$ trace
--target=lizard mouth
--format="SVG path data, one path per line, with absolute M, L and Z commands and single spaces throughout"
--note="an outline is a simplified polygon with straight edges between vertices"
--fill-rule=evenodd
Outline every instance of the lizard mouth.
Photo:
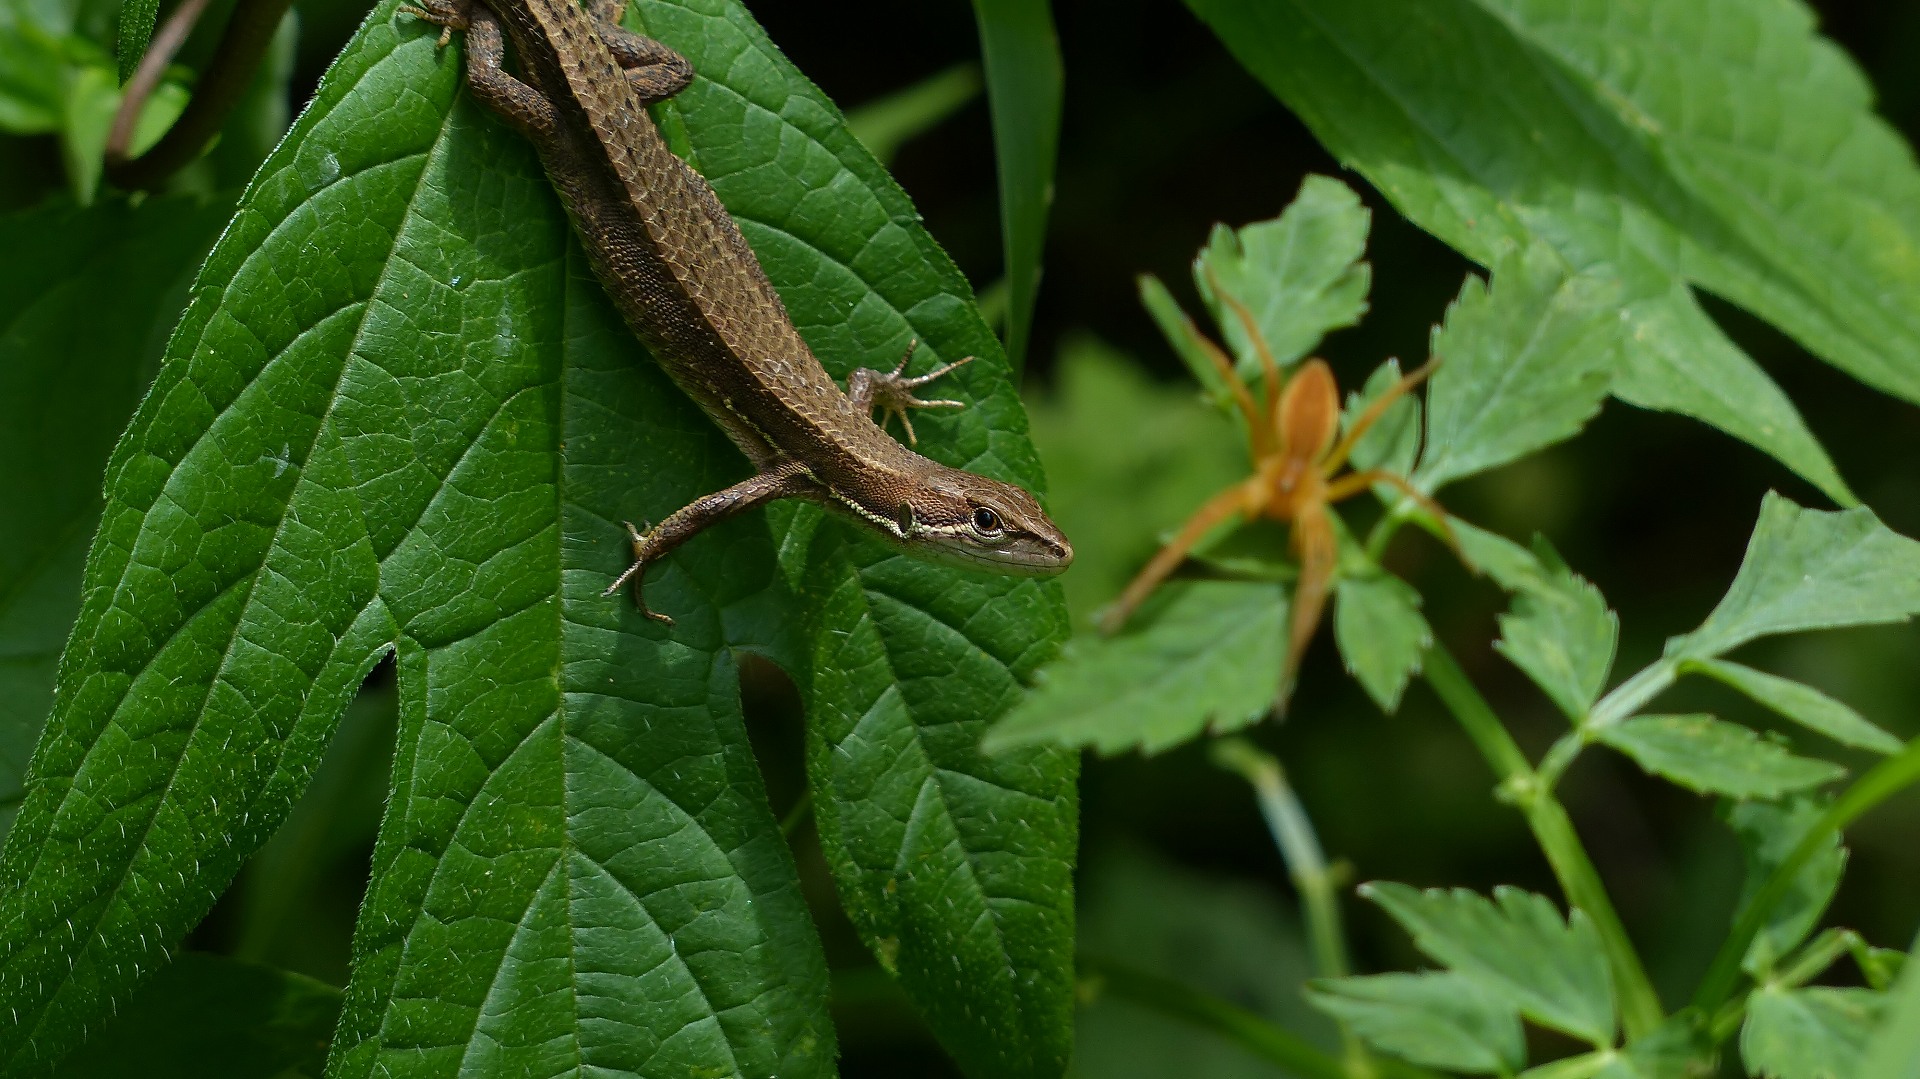
M 1063 543 L 1057 545 L 1035 541 L 994 548 L 954 545 L 941 545 L 926 552 L 935 560 L 948 564 L 984 570 L 1004 575 L 1028 577 L 1050 577 L 1065 571 L 1071 564 L 1073 557 L 1071 546 Z

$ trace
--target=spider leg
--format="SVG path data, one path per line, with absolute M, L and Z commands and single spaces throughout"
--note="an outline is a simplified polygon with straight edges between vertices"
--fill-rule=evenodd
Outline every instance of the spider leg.
M 1332 586 L 1337 564 L 1337 540 L 1323 502 L 1301 508 L 1293 521 L 1293 542 L 1299 562 L 1299 575 L 1293 596 L 1289 636 L 1275 704 L 1275 713 L 1284 716 L 1300 663 L 1316 629 Z
M 1267 414 L 1278 427 L 1278 417 L 1276 409 L 1282 379 L 1278 365 L 1249 309 L 1236 297 L 1222 286 L 1210 266 L 1207 270 L 1208 282 L 1214 292 L 1233 312 L 1256 351 L 1265 375 L 1265 403 Z
M 1385 470 L 1374 469 L 1350 473 L 1328 484 L 1326 490 L 1326 499 L 1329 503 L 1351 497 L 1380 482 L 1395 487 L 1431 516 L 1437 524 L 1443 539 L 1469 569 L 1478 572 L 1473 563 L 1460 544 L 1450 524 L 1446 511 L 1429 495 L 1416 488 L 1405 478 Z
M 1229 390 L 1237 407 L 1246 421 L 1252 443 L 1252 454 L 1256 459 L 1270 452 L 1268 430 L 1271 422 L 1270 417 L 1263 417 L 1244 381 L 1239 376 L 1232 361 L 1219 346 L 1201 332 L 1185 312 L 1179 312 L 1182 332 L 1208 359 Z
M 1441 361 L 1435 357 L 1421 367 L 1403 377 L 1370 404 L 1354 421 L 1326 457 L 1323 464 L 1324 474 L 1331 476 L 1344 463 L 1359 440 L 1384 414 L 1391 405 L 1431 375 Z
M 1194 546 L 1214 528 L 1239 513 L 1251 513 L 1261 505 L 1264 495 L 1256 479 L 1249 479 L 1219 492 L 1200 507 L 1183 525 L 1177 534 L 1140 571 L 1115 603 L 1102 614 L 1101 627 L 1106 634 L 1116 633 L 1144 600 L 1177 568 Z

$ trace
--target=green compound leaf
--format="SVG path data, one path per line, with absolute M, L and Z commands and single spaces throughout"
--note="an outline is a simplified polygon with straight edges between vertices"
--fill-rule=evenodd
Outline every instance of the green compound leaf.
M 1822 358 L 1907 401 L 1920 396 L 1920 171 L 1900 138 L 1871 112 L 1867 82 L 1842 52 L 1817 35 L 1804 3 L 1703 0 L 1678 12 L 1648 0 L 1606 5 L 1567 0 L 1450 0 L 1409 6 L 1384 0 L 1188 0 L 1240 61 L 1296 112 L 1339 159 L 1369 178 L 1406 216 L 1487 267 L 1507 248 L 1550 243 L 1566 264 L 1617 277 L 1624 327 L 1634 340 L 1612 388 L 1624 401 L 1698 417 L 1770 453 L 1838 499 L 1849 494 L 1785 394 L 1701 311 L 1690 286 L 1708 288 L 1784 329 Z
M 1349 186 L 1329 177 L 1308 175 L 1295 198 L 1278 218 L 1233 229 L 1217 224 L 1193 267 L 1196 286 L 1208 305 L 1243 378 L 1251 384 L 1263 378 L 1262 364 L 1238 314 L 1216 294 L 1215 282 L 1249 311 L 1276 363 L 1284 367 L 1305 357 L 1329 331 L 1356 325 L 1366 311 L 1372 271 L 1362 258 L 1370 226 L 1370 213 Z M 1217 378 L 1209 364 L 1195 373 L 1210 387 Z
M 1431 493 L 1452 482 L 1505 464 L 1574 435 L 1598 412 L 1620 352 L 1617 284 L 1604 276 L 1570 275 L 1550 250 L 1537 246 L 1520 255 L 1505 255 L 1495 263 L 1491 289 L 1470 277 L 1432 340 L 1431 352 L 1440 362 L 1427 394 L 1427 442 L 1413 482 Z
M 1616 1027 L 1610 975 L 1599 935 L 1583 911 L 1575 910 L 1570 920 L 1562 920 L 1557 907 L 1544 897 L 1506 886 L 1496 888 L 1492 900 L 1463 889 L 1421 891 L 1402 884 L 1379 882 L 1363 885 L 1361 894 L 1379 905 L 1412 935 L 1419 950 L 1503 1000 L 1531 1020 L 1602 1047 L 1612 1043 Z
M 610 1074 L 831 1074 L 834 1051 L 823 960 L 740 723 L 731 647 L 801 621 L 783 597 L 767 525 L 748 517 L 695 541 L 650 581 L 652 600 L 681 619 L 670 631 L 597 594 L 627 557 L 619 521 L 660 515 L 745 473 L 737 453 L 640 351 L 606 304 L 528 147 L 459 91 L 460 55 L 389 3 L 373 13 L 263 172 L 210 260 L 160 377 L 107 470 L 109 498 L 54 719 L 39 749 L 19 827 L 0 859 L 0 1001 L 20 1020 L 0 1031 L 1 1066 L 31 1067 L 76 1041 L 152 970 L 288 810 L 363 673 L 388 649 L 398 652 L 401 718 L 394 789 L 376 853 L 330 1074 L 557 1071 L 584 1063 Z M 983 1074 L 1004 1054 L 1057 1073 L 1070 1029 L 1072 758 L 1031 753 L 1019 785 L 987 765 L 971 744 L 1062 630 L 1055 590 L 917 566 L 916 588 L 877 631 L 883 647 L 967 668 L 967 690 L 933 700 L 926 671 L 907 671 L 906 740 L 844 741 L 831 767 L 931 774 L 978 790 L 913 818 L 973 875 L 942 893 L 920 875 L 957 876 L 904 842 L 888 851 L 890 874 L 842 875 L 842 895 L 906 891 L 898 970 L 955 1052 Z M 947 390 L 974 406 L 921 428 L 922 443 L 952 462 L 1035 483 L 1039 479 L 1002 356 L 904 199 L 736 5 L 649 4 L 641 14 L 705 74 L 674 106 L 674 118 L 758 248 L 802 329 L 838 369 L 889 359 L 916 336 L 934 356 L 980 355 Z M 867 714 L 895 677 L 867 667 L 845 694 L 811 687 L 815 719 Z M 901 593 L 888 558 L 851 577 L 850 557 L 809 577 L 818 586 Z M 998 949 L 920 948 L 984 932 Z M 823 635 L 863 629 L 815 612 Z M 838 526 L 820 527 L 823 548 L 847 543 Z M 820 783 L 823 822 L 839 788 Z M 958 903 L 970 886 L 989 913 Z
M 18 807 L 29 753 L 53 704 L 56 664 L 79 604 L 81 571 L 100 506 L 101 470 L 159 357 L 185 296 L 189 276 L 231 211 L 231 201 L 161 198 L 133 207 L 117 201 L 86 209 L 54 208 L 0 218 L 0 302 L 0 449 L 0 609 L 0 830 Z
M 1468 977 L 1444 971 L 1413 974 L 1388 974 L 1313 981 L 1306 995 L 1312 1004 L 1336 1018 L 1371 1046 L 1416 1064 L 1470 1074 L 1510 1074 L 1525 1065 L 1526 1055 L 1521 1023 L 1513 1005 Z
M 1776 742 L 1764 739 L 1748 728 L 1706 715 L 1647 715 L 1594 729 L 1596 739 L 1630 756 L 1646 770 L 1700 793 L 1721 794 L 1737 799 L 1774 798 L 1824 784 L 1845 774 L 1845 769 L 1829 762 L 1797 756 Z
M 1699 660 L 1686 662 L 1683 670 L 1705 674 L 1732 687 L 1785 718 L 1842 743 L 1886 755 L 1897 753 L 1904 747 L 1901 741 L 1869 721 L 1854 709 L 1810 686 L 1725 660 Z
M 1618 619 L 1596 587 L 1568 569 L 1543 539 L 1536 542 L 1536 559 L 1545 579 L 1524 584 L 1517 592 L 1511 611 L 1498 619 L 1503 635 L 1495 647 L 1533 680 L 1577 725 L 1586 716 L 1604 688 L 1613 663 L 1618 635 Z
M 1747 1016 L 1740 1035 L 1740 1054 L 1750 1074 L 1765 1079 L 1852 1079 L 1861 1075 L 1868 1044 L 1885 1009 L 1886 995 L 1868 989 L 1816 987 L 1792 990 L 1762 985 L 1748 997 Z
M 307 977 L 223 957 L 188 952 L 158 974 L 108 1024 L 58 1070 L 59 1079 L 118 1079 L 128 1075 L 165 1079 L 320 1079 L 341 1003 L 340 990 Z
M 1279 685 L 1288 613 L 1286 593 L 1277 583 L 1204 581 L 1170 583 L 1136 616 L 1131 630 L 1114 638 L 1081 638 L 1071 643 L 1062 659 L 1046 669 L 1037 687 L 987 737 L 989 751 L 1036 744 L 1089 747 L 1107 755 L 1135 748 L 1150 754 L 1187 742 L 1209 730 L 1222 734 L 1256 722 L 1271 708 Z
M 1790 889 L 1771 910 L 1767 922 L 1756 934 L 1743 959 L 1743 969 L 1757 978 L 1766 977 L 1775 964 L 1805 940 L 1826 910 L 1839 886 L 1849 856 L 1837 832 L 1830 832 L 1820 848 L 1797 873 Z M 1819 820 L 1827 805 L 1823 799 L 1799 797 L 1775 802 L 1737 802 L 1726 807 L 1723 816 L 1740 841 L 1747 865 L 1739 906 L 1744 909 Z
M 1666 654 L 1684 659 L 1717 656 L 1761 636 L 1805 630 L 1900 622 L 1920 613 L 1920 543 L 1890 531 L 1865 507 L 1835 512 L 1807 510 L 1771 492 L 1766 497 L 1740 569 L 1727 594 L 1696 632 L 1668 641 Z
M 1335 590 L 1334 635 L 1346 666 L 1384 712 L 1395 713 L 1409 679 L 1420 670 L 1422 656 L 1433 641 L 1431 628 L 1421 612 L 1418 592 L 1400 578 L 1375 567 L 1369 572 L 1340 576 Z

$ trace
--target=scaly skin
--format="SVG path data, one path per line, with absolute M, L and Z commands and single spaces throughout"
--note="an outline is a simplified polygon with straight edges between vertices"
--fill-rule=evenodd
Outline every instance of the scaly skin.
M 918 378 L 862 368 L 843 394 L 803 341 L 743 235 L 704 179 L 671 152 L 644 107 L 681 90 L 693 77 L 686 60 L 662 44 L 618 28 L 619 1 L 590 0 L 588 11 L 571 0 L 424 0 L 414 13 L 450 29 L 467 29 L 468 84 L 477 97 L 532 140 L 577 229 L 595 272 L 628 324 L 670 376 L 737 444 L 757 469 L 756 476 L 686 506 L 644 533 L 633 528 L 635 564 L 613 584 L 641 579 L 647 566 L 716 521 L 779 497 L 805 498 L 839 510 L 915 555 L 1013 574 L 1046 575 L 1063 571 L 1073 558 L 1070 544 L 1029 493 L 1019 487 L 938 464 L 894 440 L 871 417 L 874 406 L 904 418 L 909 407 L 958 407 L 956 402 L 917 400 L 912 390 L 957 364 Z M 510 75 L 503 67 L 502 27 L 513 43 L 520 71 Z

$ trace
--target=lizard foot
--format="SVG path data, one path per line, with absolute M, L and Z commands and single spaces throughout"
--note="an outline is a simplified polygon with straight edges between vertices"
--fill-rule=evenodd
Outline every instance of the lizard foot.
M 891 418 L 896 416 L 900 419 L 910 445 L 917 445 L 917 438 L 910 420 L 910 410 L 924 408 L 964 408 L 966 403 L 955 400 L 925 400 L 914 396 L 914 390 L 972 361 L 975 357 L 967 356 L 920 376 L 906 377 L 904 373 L 918 344 L 917 339 L 909 344 L 899 364 L 890 372 L 880 372 L 864 368 L 855 371 L 849 378 L 849 395 L 857 407 L 867 410 L 877 407 L 881 412 L 880 423 L 883 429 Z
M 443 48 L 448 44 L 454 31 L 466 31 L 469 27 L 469 10 L 470 0 L 418 0 L 418 3 L 408 3 L 400 5 L 397 10 L 442 28 L 435 48 Z
M 633 596 L 637 607 L 644 616 L 668 626 L 674 626 L 674 619 L 664 614 L 652 611 L 646 603 L 643 591 L 644 572 L 652 560 L 652 554 L 648 549 L 648 536 L 630 521 L 624 523 L 631 539 L 635 560 L 602 594 L 607 597 L 616 592 L 631 579 Z

